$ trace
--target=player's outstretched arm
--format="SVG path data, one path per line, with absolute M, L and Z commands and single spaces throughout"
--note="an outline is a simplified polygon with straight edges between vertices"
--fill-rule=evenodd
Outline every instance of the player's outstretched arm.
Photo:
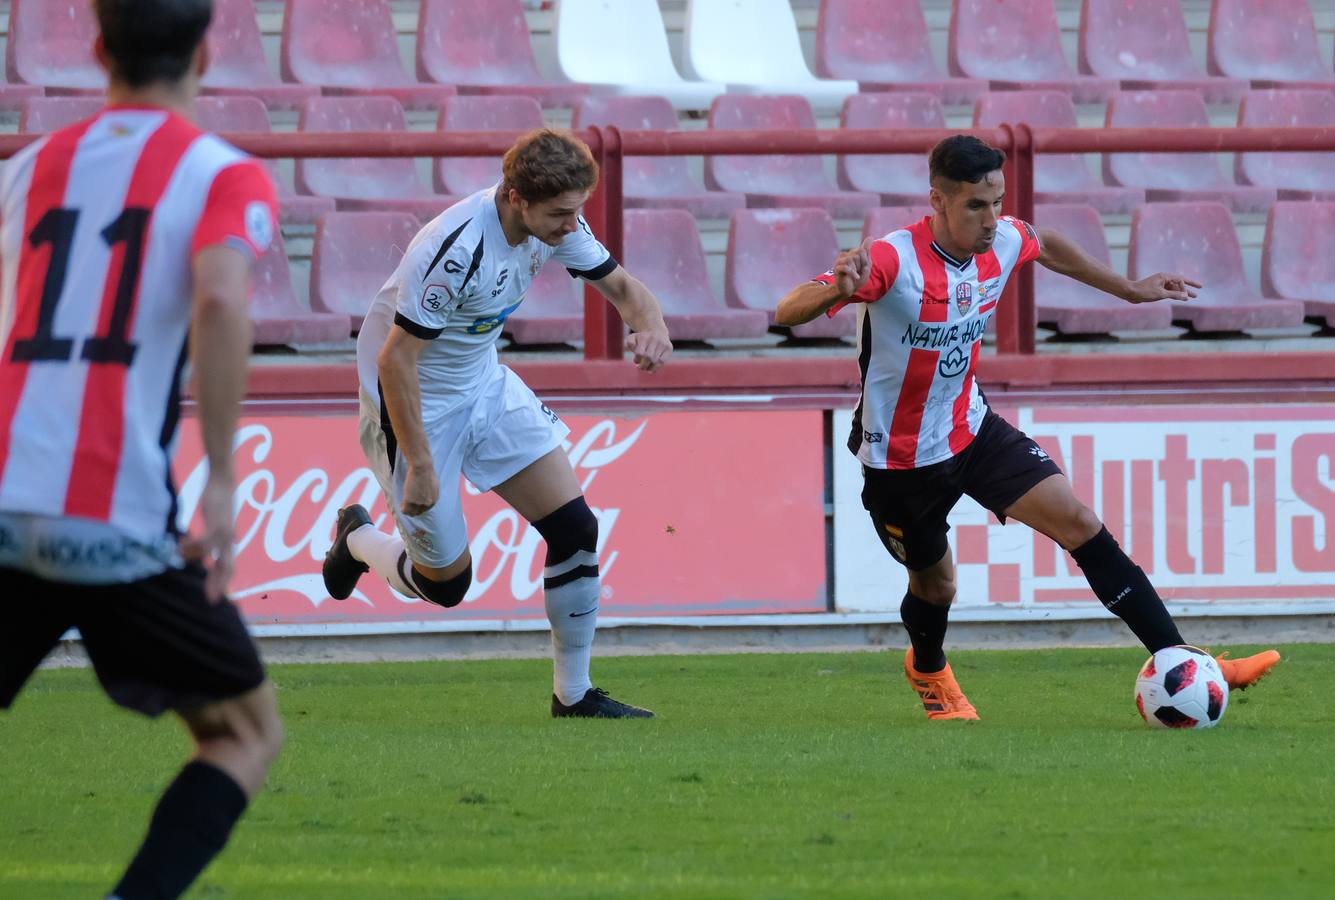
M 592 283 L 612 304 L 631 331 L 627 341 L 627 348 L 632 352 L 634 364 L 643 371 L 654 372 L 663 366 L 671 355 L 673 349 L 658 301 L 644 284 L 632 276 L 620 265 L 610 273 Z
M 1041 251 L 1038 262 L 1053 271 L 1070 277 L 1132 303 L 1142 303 L 1163 300 L 1187 300 L 1197 297 L 1196 290 L 1202 287 L 1202 283 L 1179 274 L 1158 273 L 1136 281 L 1129 280 L 1088 255 L 1074 242 L 1055 231 L 1048 229 L 1038 229 Z
M 232 571 L 233 514 L 232 505 L 234 482 L 232 459 L 234 435 L 245 388 L 253 330 L 247 311 L 250 287 L 251 259 L 235 248 L 219 245 L 204 249 L 195 256 L 192 264 L 194 287 L 190 332 L 190 353 L 199 407 L 199 420 L 210 473 L 200 501 L 204 532 L 181 543 L 185 557 L 205 562 L 209 568 L 205 591 L 215 603 L 225 595 Z
M 829 285 L 814 281 L 805 283 L 795 288 L 780 300 L 776 313 L 776 324 L 787 326 L 803 324 L 818 318 L 839 303 L 846 301 L 869 281 L 872 269 L 870 254 L 871 240 L 867 239 L 859 248 L 840 253 L 831 271 L 835 281 Z
M 377 357 L 378 374 L 385 406 L 407 469 L 401 511 L 411 516 L 422 515 L 439 500 L 440 488 L 422 418 L 418 358 L 429 341 L 414 336 L 403 328 L 394 325 Z

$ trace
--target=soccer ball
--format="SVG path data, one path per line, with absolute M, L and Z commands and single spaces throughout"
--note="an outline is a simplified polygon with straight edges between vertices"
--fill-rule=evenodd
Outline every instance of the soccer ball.
M 1227 706 L 1229 689 L 1217 661 L 1204 651 L 1186 644 L 1159 649 L 1144 665 L 1138 673 L 1135 690 L 1136 705 L 1141 715 L 1149 725 L 1159 728 L 1211 728 L 1221 720 Z

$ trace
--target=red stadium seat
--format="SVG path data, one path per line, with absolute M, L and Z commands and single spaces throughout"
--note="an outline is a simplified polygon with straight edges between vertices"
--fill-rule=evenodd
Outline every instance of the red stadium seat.
M 1131 153 L 1109 154 L 1104 158 L 1104 177 L 1109 183 L 1146 189 L 1150 201 L 1220 201 L 1237 211 L 1264 211 L 1276 198 L 1272 188 L 1233 184 L 1225 178 L 1213 153 L 1197 153 Z M 1171 91 L 1121 92 L 1112 98 L 1107 108 L 1106 123 L 1108 127 L 1139 128 L 1170 127 L 1206 127 L 1210 123 L 1204 101 L 1196 91 Z
M 1102 102 L 1117 87 L 1114 81 L 1077 74 L 1063 53 L 1053 0 L 952 0 L 948 52 L 951 74 L 988 80 L 994 90 L 1060 90 L 1071 94 L 1075 102 Z
M 830 181 L 819 156 L 706 156 L 704 172 L 706 184 L 710 189 L 738 191 L 746 194 L 749 207 L 821 207 L 837 218 L 857 217 L 880 202 L 876 194 L 840 190 Z M 804 129 L 817 127 L 811 107 L 804 98 L 794 95 L 767 96 L 725 95 L 714 100 L 709 113 L 709 127 L 724 129 Z
M 1239 183 L 1277 188 L 1281 200 L 1335 200 L 1335 153 L 1241 153 L 1235 155 L 1235 176 Z M 1335 127 L 1335 93 L 1309 90 L 1260 90 L 1245 95 L 1240 106 L 1238 124 L 1247 127 Z
M 288 81 L 320 86 L 327 95 L 390 96 L 408 109 L 436 109 L 444 99 L 457 93 L 453 86 L 421 83 L 408 76 L 401 62 L 393 21 L 387 0 L 287 0 L 284 13 L 280 60 L 283 78 Z
M 1209 20 L 1207 62 L 1209 74 L 1251 81 L 1252 88 L 1287 88 L 1310 87 L 1328 89 L 1335 86 L 1335 76 L 1323 61 L 1318 46 L 1314 19 L 1309 0 L 1214 0 Z
M 91 117 L 99 112 L 105 104 L 102 97 L 47 97 L 37 96 L 25 100 L 22 106 L 19 119 L 19 132 L 24 133 L 48 133 Z
M 11 0 L 6 61 L 7 80 L 14 85 L 34 85 L 46 88 L 49 95 L 84 95 L 105 93 L 108 78 L 93 56 L 93 43 L 98 34 L 98 27 L 90 3 L 79 0 Z
M 201 83 L 202 92 L 206 95 L 237 96 L 254 96 L 271 108 L 288 110 L 297 108 L 306 98 L 319 95 L 319 88 L 307 85 L 283 84 L 270 69 L 264 51 L 253 0 L 214 0 L 213 18 L 207 37 L 210 56 L 209 66 Z
M 322 217 L 317 225 L 311 258 L 310 282 L 311 306 L 314 311 L 342 316 L 351 333 L 359 331 L 365 314 L 383 285 L 393 272 L 419 228 L 417 220 L 409 214 L 389 212 L 332 212 Z
M 1246 281 L 1238 238 L 1227 206 L 1216 202 L 1145 204 L 1132 215 L 1128 276 L 1135 280 L 1161 271 L 1180 273 L 1206 284 L 1197 298 L 1188 302 L 1164 301 L 1171 309 L 1174 322 L 1188 324 L 1195 332 L 1212 333 L 1302 325 L 1303 305 L 1292 301 L 1267 299 L 1256 293 Z
M 543 112 L 537 100 L 527 96 L 464 96 L 451 98 L 444 103 L 438 118 L 438 128 L 442 131 L 525 131 L 543 126 Z M 501 161 L 499 157 L 440 157 L 433 163 L 434 185 L 438 193 L 467 195 L 492 185 L 501 179 Z
M 688 210 L 698 218 L 713 219 L 726 218 L 746 204 L 745 197 L 740 193 L 704 190 L 691 176 L 686 158 L 630 156 L 623 160 L 624 198 L 626 208 L 679 208 Z M 654 96 L 597 96 L 584 99 L 574 110 L 572 128 L 576 130 L 593 126 L 615 126 L 623 130 L 673 130 L 677 128 L 677 113 L 666 98 Z
M 1208 102 L 1235 102 L 1247 87 L 1245 81 L 1207 74 L 1193 58 L 1181 4 L 1176 0 L 1084 0 L 1079 30 L 1079 69 L 1082 73 L 1120 81 L 1124 90 L 1190 89 L 1200 91 Z
M 533 97 L 545 107 L 570 107 L 589 94 L 589 86 L 549 80 L 539 72 L 535 61 L 527 22 L 519 0 L 422 0 L 417 33 L 417 75 L 424 82 L 454 85 L 464 94 L 518 94 Z
M 303 308 L 293 289 L 289 264 L 282 239 L 275 239 L 257 265 L 254 276 L 249 315 L 253 325 L 253 343 L 257 346 L 268 346 L 298 344 L 317 344 L 346 341 L 349 335 L 347 315 L 311 312 Z
M 1165 304 L 1132 304 L 1040 266 L 1035 266 L 1035 287 L 1038 324 L 1051 326 L 1064 335 L 1104 334 L 1117 331 L 1165 330 L 1171 328 L 1172 310 Z M 1092 257 L 1106 265 L 1111 265 L 1104 227 L 1097 211 L 1087 204 L 1038 205 L 1035 209 L 1035 224 L 1058 231 L 1077 244 Z
M 270 131 L 270 122 L 264 105 L 258 98 L 247 96 L 211 96 L 197 98 L 195 106 L 197 123 L 205 130 L 217 133 L 262 133 Z M 278 188 L 280 221 L 289 225 L 314 225 L 320 216 L 335 209 L 334 201 L 326 197 L 296 195 L 279 176 L 276 165 L 270 159 L 267 163 Z
M 677 341 L 703 341 L 716 339 L 757 337 L 767 333 L 767 316 L 760 311 L 732 309 L 719 302 L 710 286 L 705 257 L 694 218 L 684 210 L 665 209 L 661 210 L 628 210 L 624 212 L 625 266 L 652 291 L 661 304 L 670 334 Z
M 300 159 L 296 161 L 295 174 L 297 188 L 300 193 L 335 198 L 339 209 L 350 210 L 372 209 L 407 212 L 424 221 L 433 218 L 454 202 L 454 197 L 434 195 L 419 179 L 414 159 L 401 158 L 356 158 Z M 301 131 L 405 131 L 406 123 L 403 108 L 392 97 L 321 97 L 305 101 L 298 124 Z
M 1267 221 L 1262 258 L 1261 279 L 1262 291 L 1266 296 L 1303 303 L 1306 317 L 1323 319 L 1327 328 L 1335 327 L 1335 258 L 1329 251 L 1329 238 L 1335 231 L 1335 202 L 1279 202 L 1272 207 Z
M 774 316 L 779 300 L 796 286 L 829 269 L 839 252 L 838 238 L 833 221 L 823 209 L 790 209 L 742 210 L 735 214 L 730 223 L 725 272 L 725 300 L 730 307 L 762 311 L 773 328 Z M 856 317 L 849 311 L 830 317 L 822 316 L 811 322 L 790 328 L 792 336 L 798 338 L 838 338 L 854 336 Z
M 862 238 L 880 239 L 894 231 L 903 229 L 922 220 L 926 216 L 933 216 L 933 210 L 927 203 L 921 204 L 890 207 L 882 207 L 868 211 L 864 218 Z
M 971 104 L 988 89 L 986 80 L 948 76 L 941 71 L 931 54 L 926 22 L 918 0 L 821 0 L 818 14 L 815 49 L 815 69 L 819 77 L 857 80 L 862 91 L 907 91 L 933 94 L 946 104 Z
M 1035 158 L 1036 203 L 1089 203 L 1102 213 L 1128 213 L 1144 200 L 1144 191 L 1132 188 L 1108 186 L 1100 183 L 1090 171 L 1083 155 L 1044 153 Z M 981 98 L 975 106 L 973 122 L 975 127 L 995 127 L 1003 123 L 1026 123 L 1033 127 L 1077 127 L 1076 108 L 1067 94 L 1057 91 L 1009 91 L 992 93 Z
M 556 262 L 548 262 L 539 272 L 532 283 L 520 307 L 505 322 L 505 335 L 516 345 L 537 345 L 563 343 L 579 340 L 583 338 L 584 282 L 580 279 L 571 277 L 568 271 Z
M 846 190 L 871 191 L 880 194 L 881 203 L 888 205 L 910 204 L 923 201 L 929 190 L 929 175 L 926 153 L 904 155 L 877 155 L 855 154 L 839 156 L 837 163 L 837 176 L 839 187 Z M 840 124 L 846 128 L 946 128 L 946 122 L 940 101 L 935 95 L 914 93 L 856 94 L 844 102 Z

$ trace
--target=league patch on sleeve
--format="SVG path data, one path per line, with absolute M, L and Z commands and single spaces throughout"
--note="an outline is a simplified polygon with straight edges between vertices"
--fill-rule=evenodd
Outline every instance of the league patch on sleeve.
M 257 250 L 262 253 L 268 248 L 274 236 L 274 231 L 272 217 L 269 205 L 265 201 L 256 200 L 250 202 L 246 207 L 244 216 L 247 237 Z
M 438 314 L 453 301 L 454 295 L 451 289 L 445 285 L 431 282 L 423 287 L 420 299 L 420 305 L 428 314 Z

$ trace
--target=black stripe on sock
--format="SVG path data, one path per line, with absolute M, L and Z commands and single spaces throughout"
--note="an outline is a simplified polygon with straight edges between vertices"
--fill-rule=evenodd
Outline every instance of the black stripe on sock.
M 600 575 L 597 565 L 582 565 L 560 575 L 544 579 L 544 588 L 548 590 L 560 587 L 573 582 L 582 578 L 596 578 Z

